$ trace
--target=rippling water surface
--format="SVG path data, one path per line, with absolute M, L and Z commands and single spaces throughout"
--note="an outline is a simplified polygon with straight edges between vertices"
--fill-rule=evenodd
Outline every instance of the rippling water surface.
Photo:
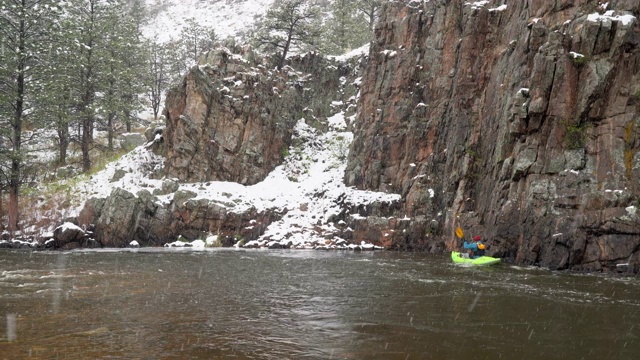
M 445 257 L 389 252 L 343 252 L 211 250 L 204 251 L 154 249 L 133 251 L 24 252 L 0 251 L 0 359 L 306 359 L 637 359 L 640 352 L 640 279 L 552 272 L 504 265 L 487 268 L 458 267 Z

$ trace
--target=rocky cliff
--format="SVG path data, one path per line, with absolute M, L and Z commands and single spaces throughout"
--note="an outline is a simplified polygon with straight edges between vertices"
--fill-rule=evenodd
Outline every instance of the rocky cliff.
M 242 239 L 257 246 L 290 244 L 291 239 L 315 238 L 313 247 L 369 241 L 387 248 L 444 252 L 461 246 L 454 229 L 460 225 L 468 236 L 478 234 L 489 241 L 489 254 L 514 262 L 558 269 L 640 271 L 640 21 L 640 3 L 634 0 L 601 2 L 581 0 L 476 1 L 390 1 L 384 6 L 367 62 L 336 62 L 311 54 L 294 58 L 282 71 L 269 70 L 242 49 L 212 51 L 166 98 L 166 129 L 155 140 L 155 151 L 163 156 L 163 166 L 149 162 L 150 171 L 165 180 L 143 181 L 142 190 L 126 191 L 128 174 L 112 175 L 117 187 L 105 198 L 94 198 L 86 204 L 77 222 L 94 231 L 98 246 L 124 246 L 134 238 L 144 245 L 160 245 L 182 236 L 191 240 L 217 234 L 227 245 Z M 299 190 L 299 199 L 278 201 L 279 192 L 263 181 L 280 164 L 286 181 L 278 184 Z M 261 185 L 265 192 L 253 203 L 248 193 L 226 193 L 215 180 Z M 342 184 L 336 185 L 343 172 L 344 148 L 352 134 L 344 131 L 343 120 L 348 120 L 354 135 Z M 53 246 L 80 247 L 88 235 L 71 234 L 67 245 L 59 238 Z M 310 188 L 298 182 L 313 177 Z M 358 192 L 355 188 L 377 192 Z
M 585 269 L 618 268 L 627 271 L 640 271 L 640 22 L 640 2 L 632 0 L 608 1 L 566 0 L 486 1 L 472 2 L 439 0 L 431 1 L 389 2 L 384 8 L 370 52 L 369 66 L 364 74 L 358 112 L 345 180 L 348 185 L 364 189 L 402 193 L 402 212 L 412 220 L 400 223 L 360 224 L 359 231 L 371 233 L 389 248 L 439 251 L 460 246 L 453 232 L 458 224 L 470 235 L 480 234 L 490 242 L 491 254 L 507 258 L 521 264 L 532 264 L 561 269 Z
M 168 93 L 165 106 L 166 128 L 163 135 L 165 143 L 165 172 L 167 176 L 190 182 L 213 181 L 231 181 L 243 184 L 254 184 L 264 179 L 268 173 L 281 163 L 290 145 L 292 129 L 300 118 L 314 119 L 327 117 L 331 110 L 331 102 L 341 87 L 340 77 L 348 75 L 349 67 L 340 68 L 327 62 L 325 58 L 312 54 L 293 58 L 282 71 L 273 71 L 258 63 L 252 63 L 242 56 L 242 49 L 232 52 L 225 47 L 208 53 L 201 61 L 201 65 L 191 69 L 182 82 Z
M 291 237 L 300 238 L 297 245 L 304 246 L 306 241 L 324 245 L 335 243 L 338 239 L 325 241 L 324 234 L 346 232 L 345 228 L 336 228 L 325 213 L 333 206 L 335 196 L 323 188 L 322 181 L 339 182 L 351 134 L 343 132 L 345 116 L 354 114 L 360 74 L 364 63 L 358 58 L 340 61 L 310 53 L 290 58 L 282 71 L 268 69 L 246 49 L 222 47 L 209 53 L 167 96 L 164 114 L 167 121 L 163 127 L 146 131 L 151 142 L 146 146 L 161 157 L 152 157 L 147 149 L 138 148 L 107 170 L 112 191 L 93 198 L 86 202 L 76 222 L 84 228 L 94 231 L 91 235 L 55 235 L 51 246 L 65 248 L 81 247 L 86 237 L 96 238 L 98 246 L 123 247 L 135 240 L 143 246 L 168 244 L 180 237 L 188 240 L 203 239 L 216 235 L 221 245 L 230 246 L 237 242 L 248 242 L 263 236 L 264 242 L 274 241 L 273 247 L 292 245 Z M 221 181 L 252 185 L 263 181 L 279 164 L 284 167 L 279 174 L 284 181 L 273 181 L 256 189 L 245 186 L 225 186 Z M 266 228 L 285 217 L 305 218 L 310 227 L 297 222 L 284 231 L 275 230 L 265 235 Z M 313 172 L 319 179 L 304 187 L 299 178 L 309 178 Z M 294 196 L 284 193 L 282 187 L 300 189 Z M 133 173 L 141 173 L 156 179 L 142 178 Z M 330 158 L 342 158 L 337 165 Z M 349 203 L 346 195 L 341 197 L 343 203 Z

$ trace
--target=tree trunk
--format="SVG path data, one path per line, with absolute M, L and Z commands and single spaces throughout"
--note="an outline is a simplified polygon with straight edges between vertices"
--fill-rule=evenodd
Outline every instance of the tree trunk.
M 90 151 L 93 141 L 94 115 L 94 110 L 90 107 L 93 103 L 95 95 L 95 90 L 93 82 L 95 81 L 93 73 L 94 69 L 93 55 L 94 43 L 95 39 L 92 34 L 87 44 L 87 50 L 84 61 L 86 61 L 81 74 L 81 82 L 83 87 L 83 92 L 80 107 L 80 111 L 82 118 L 80 126 L 81 136 L 82 168 L 85 173 L 91 169 Z M 88 14 L 93 25 L 96 23 L 96 12 L 97 0 L 91 0 L 89 3 L 89 9 Z
M 286 57 L 288 53 L 291 44 L 293 33 L 293 28 L 292 26 L 289 30 L 287 40 L 283 49 L 282 55 L 280 59 L 279 60 L 277 67 L 278 70 L 281 70 L 284 65 Z
M 24 106 L 25 78 L 25 69 L 26 67 L 25 60 L 22 56 L 18 62 L 16 82 L 16 94 L 14 118 L 12 124 L 12 145 L 11 164 L 9 182 L 8 226 L 12 237 L 14 233 L 18 230 L 19 216 L 19 195 L 21 162 L 21 135 Z M 19 50 L 18 54 L 24 54 L 25 46 L 25 23 L 22 19 L 20 22 L 19 41 Z
M 19 187 L 14 185 L 13 186 L 13 180 L 9 187 L 9 200 L 8 209 L 9 227 L 9 231 L 12 238 L 18 229 L 19 215 L 18 201 L 18 197 Z
M 90 150 L 92 142 L 93 119 L 92 115 L 86 114 L 82 122 L 82 132 L 81 147 L 83 159 L 82 160 L 82 166 L 83 172 L 87 172 L 91 169 Z
M 161 75 L 154 74 L 156 79 L 154 79 L 154 83 L 151 90 L 151 103 L 154 116 L 154 120 L 157 120 L 161 101 L 160 97 L 161 91 L 161 84 L 162 80 Z
M 113 147 L 114 129 L 114 120 L 116 115 L 115 112 L 109 112 L 107 119 L 108 139 L 108 147 L 109 151 L 113 151 Z
M 90 152 L 93 139 L 93 134 L 94 116 L 90 107 L 93 97 L 91 89 L 87 88 L 82 98 L 81 111 L 82 115 L 82 119 L 80 122 L 80 128 L 82 160 L 82 166 L 83 172 L 87 172 L 91 169 Z M 89 75 L 86 79 L 90 79 Z
M 82 164 L 83 172 L 87 172 L 91 169 L 90 152 L 93 139 L 93 134 L 94 116 L 93 111 L 90 107 L 93 100 L 93 94 L 91 89 L 88 84 L 91 82 L 91 72 L 89 71 L 86 76 L 86 79 L 87 87 L 82 97 L 82 102 L 80 108 L 82 116 L 79 127 L 81 140 Z
M 155 100 L 152 104 L 152 107 L 154 116 L 154 120 L 158 120 L 159 106 L 159 102 L 155 102 Z
M 9 202 L 8 206 L 9 224 L 9 230 L 12 236 L 18 230 L 19 216 L 19 194 L 20 180 L 21 162 L 20 153 L 21 141 L 22 103 L 22 96 L 18 96 L 16 111 L 16 118 L 14 119 L 13 130 L 13 152 L 11 162 L 11 166 L 9 182 Z M 19 88 L 23 88 L 21 85 Z
M 372 9 L 369 15 L 369 28 L 372 33 L 374 31 L 375 17 L 375 11 L 376 10 Z
M 59 123 L 57 131 L 59 143 L 58 145 L 59 155 L 59 159 L 58 161 L 59 165 L 65 165 L 66 163 L 67 153 L 68 147 L 70 143 L 69 134 L 69 129 L 67 123 L 63 119 L 59 119 Z
M 129 109 L 125 109 L 123 113 L 124 113 L 126 127 L 126 131 L 127 133 L 131 133 L 132 132 L 132 128 L 131 113 Z
M 130 107 L 126 105 L 123 111 L 123 114 L 127 133 L 131 133 L 132 131 L 132 123 L 131 119 L 132 119 Z M 135 96 L 130 93 L 125 94 L 125 98 L 128 104 L 130 104 L 134 101 L 134 97 Z
M 373 33 L 376 17 L 376 13 L 381 5 L 375 3 L 371 3 L 368 8 L 362 10 L 368 16 L 369 20 L 369 28 Z
M 3 233 L 5 229 L 4 218 L 4 201 L 3 196 L 4 198 L 3 190 L 0 186 L 0 234 L 2 231 Z

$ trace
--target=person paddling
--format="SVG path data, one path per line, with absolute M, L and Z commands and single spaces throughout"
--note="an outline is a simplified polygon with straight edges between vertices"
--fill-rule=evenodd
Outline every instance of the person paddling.
M 481 241 L 481 240 L 480 236 L 476 235 L 473 240 L 475 241 L 471 242 L 468 242 L 465 240 L 463 245 L 465 249 L 470 250 L 470 256 L 473 258 L 477 258 L 483 256 L 484 256 L 485 250 L 485 246 Z

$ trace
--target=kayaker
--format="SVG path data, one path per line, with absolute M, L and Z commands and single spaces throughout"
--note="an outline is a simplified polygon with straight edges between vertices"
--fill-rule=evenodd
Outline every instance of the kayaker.
M 473 240 L 475 241 L 471 242 L 467 242 L 465 239 L 463 247 L 471 252 L 470 253 L 469 255 L 473 258 L 477 258 L 483 256 L 484 256 L 485 250 L 485 246 L 481 241 L 481 240 L 480 236 L 476 235 Z
M 485 255 L 485 248 L 486 248 L 485 244 L 481 242 L 481 237 L 477 235 L 474 238 L 474 240 L 477 245 L 478 249 L 475 253 L 476 257 L 480 257 Z

